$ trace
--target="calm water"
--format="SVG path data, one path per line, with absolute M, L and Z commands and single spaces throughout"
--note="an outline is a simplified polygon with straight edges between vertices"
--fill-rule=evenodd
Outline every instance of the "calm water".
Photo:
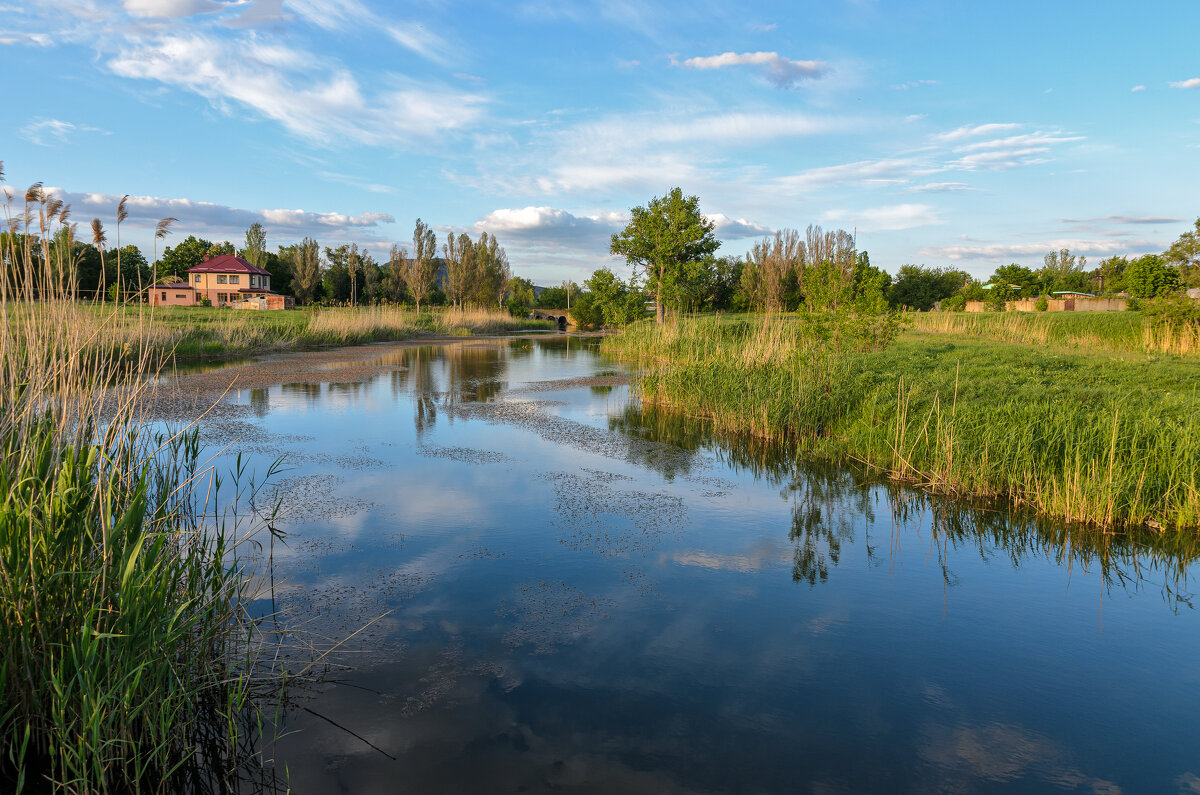
M 293 510 L 279 525 L 290 537 L 276 552 L 276 604 L 296 627 L 334 642 L 384 615 L 335 652 L 324 682 L 297 690 L 282 726 L 289 733 L 267 750 L 297 793 L 993 791 L 1200 792 L 1200 622 L 1192 605 L 1193 546 L 1117 536 L 1076 538 L 1061 528 L 926 500 L 840 470 L 795 467 L 779 451 L 712 440 L 697 424 L 631 409 L 628 387 L 578 380 L 615 371 L 585 340 L 557 337 L 473 347 L 380 348 L 382 370 L 351 383 L 280 384 L 231 396 L 246 407 L 243 446 L 259 469 L 278 453 L 293 467 L 277 483 Z

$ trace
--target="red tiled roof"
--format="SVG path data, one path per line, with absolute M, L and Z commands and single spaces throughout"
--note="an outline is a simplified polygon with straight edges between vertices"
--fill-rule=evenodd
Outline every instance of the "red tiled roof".
M 174 289 L 172 290 L 187 289 L 195 289 L 186 283 L 172 283 L 170 284 L 155 284 L 149 289 L 154 290 L 156 289 L 161 290 Z
M 243 293 L 270 294 L 271 295 L 278 294 L 273 291 L 268 289 L 262 288 L 241 288 L 236 292 Z
M 270 276 L 269 271 L 250 265 L 247 261 L 240 257 L 233 255 L 220 255 L 211 259 L 207 259 L 199 265 L 188 269 L 187 273 L 247 273 L 265 275 Z

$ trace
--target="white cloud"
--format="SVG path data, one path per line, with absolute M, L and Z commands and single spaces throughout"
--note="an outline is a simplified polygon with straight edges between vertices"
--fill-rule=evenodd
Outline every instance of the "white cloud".
M 1131 92 L 1142 92 L 1146 90 L 1146 85 L 1136 85 L 1131 88 Z
M 189 35 L 172 35 L 145 42 L 132 42 L 107 64 L 119 76 L 155 81 L 190 90 L 227 112 L 231 101 L 278 122 L 297 135 L 329 145 L 346 141 L 367 144 L 403 143 L 470 126 L 480 118 L 483 96 L 419 84 L 397 77 L 372 96 L 365 96 L 355 76 L 341 66 L 326 64 L 311 54 L 253 37 L 235 40 L 197 33 Z
M 932 206 L 921 204 L 901 204 L 866 209 L 859 211 L 833 210 L 825 212 L 822 216 L 823 222 L 839 224 L 844 227 L 854 227 L 864 232 L 900 230 L 943 223 L 936 210 Z
M 754 25 L 750 28 L 753 32 L 762 33 L 774 31 L 778 27 L 776 23 L 770 23 L 768 24 L 760 24 Z
M 183 236 L 190 234 L 209 234 L 236 239 L 254 222 L 262 223 L 270 233 L 280 234 L 289 239 L 312 235 L 319 239 L 377 227 L 395 222 L 388 213 L 372 212 L 352 215 L 336 212 L 318 212 L 295 209 L 264 209 L 254 210 L 189 199 L 130 195 L 126 206 L 130 218 L 123 224 L 136 228 L 152 228 L 159 219 L 169 216 L 179 218 L 173 230 Z M 113 194 L 68 192 L 60 188 L 47 187 L 46 191 L 72 205 L 76 219 L 95 215 L 109 225 L 121 197 Z
M 1020 128 L 1022 125 L 1018 123 L 989 123 L 978 125 L 965 125 L 950 131 L 932 136 L 937 140 L 950 142 L 972 137 L 997 133 Z
M 932 182 L 921 185 L 916 185 L 909 187 L 908 191 L 915 192 L 933 193 L 944 192 L 957 192 L 974 190 L 967 183 L 959 182 Z
M 1200 87 L 1200 76 L 1170 83 L 1171 86 L 1175 88 L 1186 89 Z
M 226 8 L 225 4 L 214 2 L 210 0 L 124 0 L 123 4 L 126 11 L 135 15 L 156 18 L 179 18 L 220 11 Z
M 606 255 L 609 236 L 620 229 L 628 221 L 628 216 L 613 212 L 608 212 L 591 215 L 575 215 L 567 211 L 547 206 L 529 206 L 522 208 L 501 208 L 491 212 L 474 223 L 474 231 L 495 234 L 503 242 L 512 241 L 523 247 L 554 248 L 595 251 L 601 244 Z
M 774 234 L 776 230 L 772 228 L 756 222 L 741 218 L 733 219 L 722 213 L 706 214 L 706 218 L 713 223 L 716 236 L 724 240 L 733 240 Z
M 759 66 L 764 76 L 779 88 L 793 88 L 799 81 L 821 77 L 828 72 L 828 64 L 815 60 L 797 61 L 786 58 L 775 52 L 762 52 L 744 53 L 726 52 L 719 55 L 689 58 L 681 63 L 686 68 L 704 70 L 717 69 L 730 66 L 747 65 Z

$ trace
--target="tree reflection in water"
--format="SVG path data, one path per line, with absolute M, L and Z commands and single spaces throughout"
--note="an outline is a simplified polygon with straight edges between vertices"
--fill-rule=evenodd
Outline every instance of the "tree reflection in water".
M 1014 569 L 1034 559 L 1089 573 L 1099 571 L 1107 594 L 1118 588 L 1129 593 L 1157 587 L 1172 610 L 1193 606 L 1187 567 L 1200 556 L 1200 539 L 1184 533 L 1158 534 L 1137 527 L 1111 533 L 1016 512 L 995 501 L 965 500 L 927 494 L 912 487 L 871 476 L 851 462 L 834 465 L 797 460 L 795 449 L 749 436 L 716 432 L 709 422 L 661 408 L 632 405 L 609 423 L 611 428 L 694 452 L 707 450 L 730 468 L 779 485 L 781 497 L 792 502 L 792 519 L 788 534 L 793 547 L 793 580 L 811 585 L 827 581 L 849 546 L 862 541 L 869 566 L 882 563 L 871 535 L 879 503 L 887 506 L 892 542 L 888 562 L 899 560 L 901 529 L 929 533 L 930 557 L 940 568 L 947 588 L 959 581 L 951 566 L 956 555 L 969 551 L 990 562 L 1006 559 Z

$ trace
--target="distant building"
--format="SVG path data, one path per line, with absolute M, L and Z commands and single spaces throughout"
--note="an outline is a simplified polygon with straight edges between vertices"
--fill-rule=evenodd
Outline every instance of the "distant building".
M 1061 299 L 1090 298 L 1095 298 L 1096 296 L 1090 293 L 1079 291 L 1069 291 L 1055 291 L 1051 294 L 1056 298 Z
M 151 305 L 194 306 L 203 304 L 206 297 L 211 305 L 250 309 L 294 309 L 294 299 L 273 292 L 270 287 L 270 272 L 250 264 L 243 258 L 233 255 L 219 255 L 187 270 L 187 283 L 157 284 L 153 286 L 150 297 Z

